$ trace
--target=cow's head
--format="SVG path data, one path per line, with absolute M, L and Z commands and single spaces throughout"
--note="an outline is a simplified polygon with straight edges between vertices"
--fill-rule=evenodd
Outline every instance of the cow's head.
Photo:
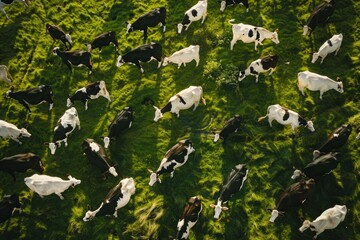
M 134 29 L 132 25 L 133 24 L 131 24 L 127 22 L 126 21 L 127 27 L 127 34 L 132 33 L 130 32 L 134 31 Z
M 82 182 L 80 181 L 82 180 L 78 180 L 69 175 L 68 178 L 70 182 L 72 187 L 74 187 Z
M 280 30 L 276 29 L 272 34 L 271 40 L 276 44 L 279 44 L 280 42 L 278 38 L 278 31 Z
M 224 1 L 220 1 L 221 7 L 220 6 L 220 11 L 223 12 L 225 10 L 226 6 L 226 1 L 222 0 Z
M 214 208 L 215 212 L 214 217 L 214 219 L 218 219 L 222 211 L 226 211 L 230 208 L 226 207 L 222 207 L 221 204 L 222 203 L 219 199 L 216 205 L 214 204 L 210 204 L 211 209 L 212 208 Z
M 310 121 L 307 121 L 307 123 L 306 127 L 312 132 L 316 131 L 315 130 L 314 125 L 313 127 L 313 123 L 310 119 Z
M 70 107 L 71 107 L 73 103 L 71 100 L 69 94 L 67 100 L 67 105 L 65 106 Z
M 119 176 L 118 175 L 114 167 L 110 167 L 108 171 L 111 173 L 109 174 L 111 174 L 115 177 Z
M 92 220 L 96 215 L 98 211 L 102 208 L 103 204 L 102 202 L 100 206 L 97 210 L 93 211 L 91 211 L 91 206 L 90 208 L 89 204 L 87 208 L 88 210 L 85 215 L 83 219 L 83 221 L 87 222 L 88 221 Z
M 313 52 L 312 61 L 310 62 L 315 63 L 319 57 L 319 53 L 317 52 L 315 52 L 314 54 Z
M 341 93 L 343 93 L 344 92 L 343 87 L 343 83 L 341 82 L 337 82 L 338 86 L 337 84 L 336 92 L 337 91 Z M 340 81 L 340 78 L 337 78 L 337 81 Z
M 238 80 L 239 82 L 243 80 L 246 76 L 245 71 L 240 71 L 239 74 Z
M 26 130 L 28 129 L 22 128 L 20 130 L 19 137 L 31 137 L 31 134 Z
M 61 52 L 60 47 L 55 47 L 53 50 L 53 55 L 58 55 L 58 53 L 60 50 Z
M 169 63 L 169 58 L 167 57 L 165 57 L 163 61 L 162 66 L 167 66 Z
M 306 25 L 304 25 L 303 28 L 303 34 L 304 36 L 308 35 L 309 30 L 311 30 L 311 28 L 310 28 Z
M 57 143 L 52 142 L 50 143 L 46 142 L 45 144 L 44 142 L 44 145 L 49 147 L 51 154 L 54 155 L 57 148 L 58 148 L 62 145 L 61 144 L 60 142 L 55 142 Z
M 65 38 L 70 45 L 72 44 L 72 42 L 71 35 L 69 34 L 65 34 Z
M 110 142 L 110 138 L 108 137 L 104 137 L 103 141 L 104 139 L 104 147 L 107 148 L 109 147 Z
M 152 170 L 148 169 L 148 170 L 150 173 L 150 177 L 149 186 L 153 186 L 157 181 L 160 183 L 161 183 L 161 180 L 157 174 L 158 173 L 153 172 Z
M 117 65 L 117 67 L 121 67 L 125 62 L 120 54 L 117 59 L 116 67 Z
M 177 24 L 178 32 L 178 34 L 181 34 L 182 30 L 184 26 L 182 23 L 178 23 L 180 24 Z
M 296 169 L 295 168 L 293 175 L 292 174 L 291 179 L 295 179 L 301 176 L 302 174 L 302 172 L 300 170 Z
M 85 45 L 87 46 L 88 52 L 91 52 L 92 48 L 92 45 L 90 44 Z
M 156 122 L 163 117 L 163 114 L 162 114 L 160 109 L 155 106 L 153 106 L 155 110 L 155 114 L 154 121 Z
M 282 216 L 284 215 L 284 212 L 283 211 L 279 211 L 275 209 L 274 210 L 270 210 L 271 212 L 271 217 L 269 221 L 273 223 L 275 220 L 279 215 Z
M 102 79 L 99 83 L 100 93 L 101 93 L 100 95 L 107 99 L 108 99 L 109 102 L 111 102 L 111 100 L 109 92 L 107 91 L 105 82 Z
M 129 193 L 132 195 L 135 194 L 135 190 L 136 190 L 135 186 L 135 182 L 134 182 L 133 178 L 129 177 L 131 178 L 126 178 L 121 180 L 120 182 L 122 187 L 121 186 L 121 191 L 124 193 L 128 192 Z
M 299 229 L 300 232 L 302 232 L 309 228 L 311 226 L 311 222 L 309 220 L 305 220 L 302 225 Z

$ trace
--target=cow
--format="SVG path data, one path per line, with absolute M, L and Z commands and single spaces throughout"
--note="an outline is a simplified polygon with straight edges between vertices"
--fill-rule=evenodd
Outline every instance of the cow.
M 114 167 L 109 165 L 105 150 L 101 145 L 97 143 L 92 139 L 87 139 L 83 141 L 82 146 L 84 153 L 91 164 L 92 164 L 101 170 L 101 172 L 105 179 L 106 175 L 104 174 L 108 173 L 112 174 L 115 177 L 119 176 L 118 175 Z
M 316 52 L 313 54 L 312 61 L 310 62 L 315 63 L 319 57 L 321 58 L 321 62 L 319 63 L 323 63 L 324 60 L 327 55 L 333 52 L 335 52 L 335 56 L 336 56 L 341 46 L 343 38 L 343 36 L 341 33 L 337 35 L 334 35 L 329 39 L 319 48 L 318 52 Z
M 29 104 L 34 105 L 40 104 L 45 102 L 49 103 L 49 112 L 53 107 L 53 92 L 51 86 L 45 85 L 41 85 L 41 86 L 25 89 L 27 90 L 16 91 L 18 92 L 13 92 L 14 88 L 12 87 L 11 89 L 6 92 L 5 98 L 11 98 L 16 100 L 21 104 L 31 113 L 31 108 L 30 110 Z
M 206 100 L 202 97 L 203 93 L 203 90 L 201 86 L 190 86 L 190 87 L 183 90 L 176 94 L 177 95 L 172 96 L 168 102 L 161 110 L 155 106 L 153 106 L 155 109 L 155 116 L 154 121 L 156 122 L 163 117 L 163 114 L 167 112 L 176 113 L 178 118 L 180 116 L 179 113 L 180 110 L 184 110 L 189 109 L 193 104 L 194 106 L 193 112 L 195 110 L 200 102 L 201 98 L 205 106 L 206 104 Z
M 148 36 L 147 33 L 148 27 L 154 27 L 159 24 L 163 27 L 163 32 L 165 32 L 166 28 L 166 11 L 165 7 L 161 7 L 152 10 L 142 15 L 136 20 L 132 23 L 133 24 L 126 22 L 127 26 L 127 34 L 137 30 L 143 31 L 144 35 L 143 34 L 143 39 L 145 42 Z
M 190 139 L 186 139 L 180 141 L 167 151 L 160 164 L 156 172 L 151 171 L 153 170 L 147 169 L 150 173 L 150 177 L 149 186 L 153 186 L 157 181 L 161 183 L 160 175 L 164 174 L 165 173 L 170 173 L 170 177 L 172 178 L 174 174 L 175 169 L 179 167 L 180 167 L 186 163 L 188 159 L 190 154 L 194 152 L 195 150 L 193 147 L 192 141 Z
M 5 157 L 0 160 L 0 170 L 8 173 L 13 177 L 14 181 L 16 181 L 16 177 L 14 173 L 16 172 L 20 172 L 25 173 L 28 169 L 32 169 L 37 171 L 42 174 L 44 170 L 44 166 L 42 161 L 40 157 L 34 154 L 29 152 L 30 153 L 18 154 L 12 156 L 6 157 Z
M 219 3 L 220 1 L 221 6 L 220 11 L 223 12 L 224 12 L 225 8 L 228 6 L 234 5 L 235 6 L 237 4 L 242 5 L 246 7 L 246 12 L 250 11 L 249 10 L 249 5 L 248 0 L 218 0 Z
M 264 28 L 246 24 L 241 23 L 237 24 L 233 24 L 234 19 L 228 21 L 232 26 L 233 39 L 231 41 L 230 45 L 230 49 L 233 50 L 233 47 L 238 40 L 240 40 L 244 42 L 244 43 L 248 43 L 255 42 L 255 50 L 257 50 L 257 45 L 263 45 L 262 42 L 266 39 L 271 39 L 275 44 L 279 44 L 280 42 L 278 38 L 278 29 L 277 29 L 273 32 L 271 32 Z
M 304 88 L 306 88 L 312 91 L 320 91 L 320 98 L 322 101 L 322 95 L 329 90 L 333 89 L 340 93 L 344 93 L 343 84 L 341 81 L 337 82 L 326 76 L 307 71 L 303 71 L 305 72 L 299 72 L 298 75 L 298 85 L 299 91 L 301 91 L 303 96 L 305 96 L 304 92 Z M 341 80 L 338 77 L 337 80 Z
M 292 136 L 296 135 L 295 134 L 295 128 L 302 126 L 307 127 L 311 132 L 315 131 L 312 120 L 307 121 L 296 112 L 293 111 L 283 107 L 278 104 L 274 104 L 276 105 L 270 105 L 267 109 L 267 113 L 265 116 L 258 118 L 258 123 L 267 117 L 271 128 L 272 126 L 272 121 L 275 120 L 279 123 L 283 125 L 291 125 L 292 129 Z
M 306 167 L 301 170 L 295 169 L 293 174 L 291 178 L 295 179 L 301 176 L 303 177 L 314 178 L 320 177 L 331 172 L 331 171 L 335 169 L 340 161 L 335 157 L 337 153 L 331 152 L 317 158 L 306 166 Z
M 12 79 L 10 75 L 6 66 L 4 65 L 0 65 L 0 81 L 3 81 L 7 83 L 12 84 Z
M 121 134 L 124 130 L 130 128 L 134 119 L 134 112 L 132 107 L 125 107 L 124 109 L 119 112 L 108 127 L 108 133 L 106 137 L 104 137 L 104 147 L 108 149 L 110 142 L 110 140 L 115 138 Z
M 334 11 L 334 4 L 333 0 L 324 0 L 324 2 L 315 7 L 315 8 L 308 19 L 306 25 L 304 25 L 303 30 L 303 35 L 305 36 L 309 34 L 310 35 L 315 29 L 317 25 L 322 25 L 323 27 L 333 13 Z
M 238 131 L 238 129 L 240 126 L 241 121 L 241 117 L 239 115 L 235 115 L 235 116 L 226 121 L 225 125 L 220 132 L 220 133 L 215 134 L 214 141 L 215 142 L 216 142 L 220 139 L 223 139 L 225 143 L 225 141 L 230 134 Z
M 14 2 L 21 2 L 26 6 L 24 7 L 28 7 L 28 5 L 26 1 L 27 0 L 0 0 L 0 11 L 4 13 L 3 14 L 6 16 L 7 20 L 9 18 L 7 14 L 3 8 L 4 8 L 4 6 L 12 4 Z
M 177 234 L 175 239 L 178 240 L 183 240 L 188 239 L 189 233 L 190 233 L 190 229 L 195 225 L 199 218 L 200 214 L 202 210 L 202 203 L 200 198 L 196 196 L 192 197 L 190 197 L 187 201 L 186 205 L 185 205 L 178 221 L 177 228 Z
M 71 65 L 79 67 L 84 66 L 86 66 L 89 70 L 89 74 L 93 73 L 92 72 L 92 64 L 91 53 L 90 53 L 86 51 L 62 51 L 59 47 L 55 47 L 53 50 L 53 54 L 59 56 L 62 60 L 64 64 L 68 67 L 71 73 L 72 73 L 72 69 Z
M 67 34 L 60 28 L 58 26 L 47 23 L 46 24 L 46 32 L 48 32 L 54 41 L 59 40 L 61 40 L 67 49 L 70 49 L 72 46 L 72 41 L 70 33 Z M 67 45 L 68 43 L 69 47 Z
M 335 206 L 326 210 L 318 217 L 313 221 L 311 223 L 309 220 L 305 220 L 302 225 L 299 229 L 300 232 L 302 232 L 309 228 L 311 229 L 309 230 L 316 232 L 316 235 L 312 239 L 316 239 L 318 235 L 328 229 L 333 229 L 337 227 L 340 223 L 344 221 L 347 212 L 347 208 L 346 205 L 335 205 Z
M 215 209 L 214 219 L 218 219 L 219 218 L 222 211 L 222 210 L 227 211 L 229 207 L 225 207 L 221 204 L 226 204 L 234 194 L 235 194 L 241 190 L 246 179 L 249 171 L 246 166 L 245 164 L 238 164 L 232 169 L 227 178 L 223 183 L 221 187 L 220 194 L 217 200 L 217 204 L 211 204 L 210 207 Z
M 276 67 L 278 60 L 278 56 L 276 55 L 269 55 L 259 59 L 258 59 L 252 62 L 251 63 L 247 69 L 243 71 L 240 71 L 238 81 L 241 82 L 245 77 L 249 75 L 252 75 L 256 76 L 256 84 L 258 81 L 259 73 L 261 73 L 270 71 L 269 75 L 271 75 Z
M 269 221 L 273 223 L 279 215 L 284 216 L 286 209 L 287 211 L 290 207 L 294 207 L 300 205 L 305 202 L 311 191 L 314 187 L 315 183 L 315 180 L 311 178 L 311 179 L 306 180 L 302 180 L 289 186 L 280 196 L 277 200 L 276 203 L 276 207 L 273 209 L 267 209 L 272 212 L 271 213 L 271 217 Z
M 87 104 L 89 99 L 96 99 L 100 97 L 101 96 L 105 98 L 110 102 L 111 102 L 110 95 L 106 88 L 106 84 L 102 79 L 101 81 L 95 82 L 90 84 L 85 87 L 78 89 L 72 96 L 68 96 L 67 101 L 67 107 L 69 107 L 76 101 L 80 101 L 84 104 L 85 110 L 89 109 Z
M 109 216 L 113 215 L 117 219 L 117 210 L 127 205 L 130 200 L 131 196 L 135 194 L 135 183 L 133 178 L 125 178 L 120 181 L 115 187 L 111 189 L 103 201 L 98 209 L 91 211 L 89 206 L 83 220 L 86 222 L 92 220 L 96 216 Z
M 178 69 L 180 68 L 182 64 L 183 64 L 185 67 L 187 62 L 188 63 L 194 60 L 196 61 L 196 67 L 199 65 L 200 57 L 199 55 L 200 47 L 199 45 L 190 45 L 189 47 L 179 50 L 174 53 L 169 57 L 165 57 L 163 62 L 162 65 L 162 66 L 166 66 L 170 63 L 173 63 L 178 64 Z
M 342 147 L 347 141 L 351 133 L 352 129 L 352 128 L 351 124 L 343 124 L 343 125 L 332 132 L 321 146 L 319 149 L 313 151 L 313 159 L 317 158 L 321 155 L 335 151 Z
M 20 144 L 22 144 L 22 143 L 19 139 L 19 138 L 24 137 L 31 137 L 31 134 L 26 130 L 28 129 L 22 128 L 20 129 L 16 126 L 15 125 L 2 120 L 0 120 L 0 138 L 5 138 L 3 139 L 9 138 Z
M 199 0 L 198 3 L 193 6 L 188 10 L 186 11 L 184 16 L 182 22 L 177 25 L 178 30 L 178 34 L 180 34 L 181 33 L 183 28 L 185 27 L 185 31 L 187 31 L 188 27 L 190 26 L 192 22 L 202 19 L 201 25 L 202 24 L 203 24 L 205 20 L 207 13 L 207 0 Z
M 98 48 L 100 53 L 101 53 L 103 47 L 108 46 L 111 44 L 115 46 L 116 53 L 118 54 L 118 43 L 115 32 L 113 31 L 109 31 L 104 33 L 103 33 L 95 38 L 91 43 L 87 45 L 88 51 L 89 52 L 90 52 L 94 49 Z
M 74 107 L 70 108 L 71 109 L 66 110 L 62 117 L 58 120 L 57 125 L 54 129 L 54 133 L 52 142 L 48 143 L 45 143 L 45 145 L 48 145 L 52 155 L 54 155 L 57 148 L 61 147 L 61 142 L 65 142 L 65 148 L 68 145 L 67 140 L 68 135 L 78 126 L 78 127 L 80 131 L 80 122 L 77 111 Z
M 4 197 L 0 202 L 0 224 L 4 222 L 10 218 L 17 209 L 20 213 L 21 211 L 21 205 L 20 203 L 18 194 L 12 194 L 11 196 L 9 195 L 4 196 Z
M 116 66 L 119 67 L 126 63 L 133 64 L 137 66 L 143 74 L 144 71 L 141 65 L 140 66 L 140 62 L 148 62 L 154 59 L 158 61 L 158 68 L 160 68 L 162 59 L 162 47 L 159 43 L 155 43 L 151 43 L 142 45 L 134 49 L 133 49 L 126 53 L 122 56 L 121 55 L 117 58 L 117 62 Z
M 357 135 L 356 138 L 358 141 L 360 138 L 360 125 L 356 130 Z

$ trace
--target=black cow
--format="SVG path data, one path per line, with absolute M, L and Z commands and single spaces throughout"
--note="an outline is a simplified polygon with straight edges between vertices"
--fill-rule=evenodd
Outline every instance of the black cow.
M 135 64 L 141 71 L 143 73 L 144 71 L 141 65 L 140 66 L 140 62 L 148 62 L 154 59 L 158 61 L 158 68 L 160 68 L 162 59 L 162 46 L 158 43 L 148 43 L 150 44 L 145 44 L 133 49 L 126 53 L 122 56 L 121 55 L 118 57 L 116 67 L 120 67 L 125 63 Z
M 32 153 L 27 153 L 23 154 L 19 154 L 8 157 L 6 157 L 0 160 L 0 170 L 9 173 L 13 178 L 16 182 L 16 178 L 14 172 L 21 172 L 23 173 L 30 169 L 36 170 L 42 174 L 44 170 L 44 167 L 40 157 Z
M 215 134 L 214 142 L 216 142 L 220 139 L 222 139 L 225 141 L 230 134 L 238 131 L 239 126 L 240 128 L 241 119 L 239 115 L 235 115 L 234 117 L 229 119 L 225 124 L 225 125 L 222 129 L 219 134 Z
M 148 27 L 155 27 L 156 25 L 160 23 L 160 26 L 163 26 L 163 32 L 165 32 L 166 28 L 166 20 L 165 22 L 166 16 L 166 11 L 165 7 L 161 7 L 150 11 L 140 16 L 135 22 L 131 24 L 127 22 L 127 34 L 131 33 L 133 31 L 138 30 L 143 31 L 144 35 L 144 42 L 147 38 L 147 31 Z
M 65 32 L 57 26 L 56 25 L 52 25 L 47 23 L 46 26 L 46 32 L 48 32 L 55 42 L 55 40 L 61 40 L 64 44 L 66 48 L 68 43 L 69 45 L 68 49 L 70 49 L 72 45 L 72 42 L 70 34 L 65 34 Z
M 246 12 L 250 11 L 249 10 L 249 5 L 248 0 L 219 0 L 217 1 L 221 3 L 221 6 L 220 11 L 223 12 L 227 6 L 235 5 L 237 4 L 241 5 L 240 4 L 245 6 L 246 8 Z
M 218 196 L 217 204 L 212 204 L 209 206 L 215 209 L 215 214 L 213 218 L 218 219 L 223 209 L 225 211 L 229 209 L 227 207 L 223 207 L 221 206 L 223 203 L 226 204 L 234 194 L 240 191 L 246 179 L 247 179 L 248 171 L 245 164 L 238 164 L 232 169 L 227 178 L 223 183 L 221 188 L 219 198 Z
M 89 74 L 93 73 L 92 72 L 92 64 L 91 53 L 90 53 L 86 51 L 62 51 L 59 47 L 55 47 L 53 50 L 53 54 L 58 56 L 61 57 L 62 61 L 67 65 L 71 73 L 72 69 L 71 65 L 77 66 L 79 67 L 85 65 L 89 70 Z
M 17 92 L 13 92 L 14 88 L 12 86 L 11 89 L 7 91 L 5 97 L 8 98 L 12 98 L 16 100 L 20 103 L 31 113 L 30 109 L 29 104 L 34 105 L 40 104 L 41 103 L 46 102 L 50 104 L 49 109 L 50 111 L 53 107 L 53 92 L 51 87 L 47 85 L 42 85 L 40 86 L 26 89 L 26 90 L 19 91 Z
M 270 71 L 269 75 L 271 75 L 275 68 L 276 68 L 279 56 L 275 55 L 269 55 L 259 59 L 258 59 L 252 62 L 246 70 L 242 71 L 240 71 L 238 80 L 241 81 L 247 76 L 250 75 L 256 76 L 256 82 L 258 82 L 258 77 L 260 72 L 261 73 Z
M 106 156 L 105 150 L 101 145 L 97 143 L 92 139 L 87 139 L 83 141 L 82 146 L 84 153 L 91 164 L 92 164 L 101 170 L 102 175 L 103 174 L 104 178 L 106 178 L 105 174 L 109 172 L 111 174 L 116 177 L 118 175 L 114 167 L 112 166 L 107 162 L 108 160 Z
M 134 112 L 132 108 L 133 107 L 126 107 L 118 113 L 111 123 L 108 128 L 108 134 L 104 139 L 104 147 L 107 149 L 110 143 L 110 139 L 113 139 L 120 135 L 124 130 L 130 128 L 134 119 Z
M 177 234 L 175 239 L 178 240 L 184 240 L 188 238 L 190 229 L 195 225 L 199 218 L 199 216 L 202 210 L 202 205 L 201 200 L 199 197 L 195 196 L 194 197 L 190 197 L 187 201 L 186 205 L 184 207 L 181 215 L 178 221 L 177 228 Z
M 21 209 L 21 205 L 19 200 L 19 196 L 16 194 L 14 194 L 10 196 L 9 195 L 5 196 L 4 197 L 0 202 L 0 223 L 2 223 L 9 219 L 13 214 L 15 210 L 19 210 L 20 213 Z
M 317 25 L 319 25 L 324 26 L 325 24 L 333 13 L 334 11 L 334 1 L 332 0 L 324 0 L 324 2 L 323 2 L 316 7 L 315 8 L 311 14 L 306 24 L 303 28 L 303 35 L 311 34 L 313 32 Z
M 87 45 L 88 51 L 88 52 L 92 52 L 90 51 L 97 48 L 99 49 L 99 52 L 101 52 L 103 46 L 108 46 L 111 44 L 115 45 L 116 52 L 119 54 L 118 51 L 118 43 L 115 32 L 111 31 L 108 32 L 106 32 L 98 36 L 94 39 L 92 43 Z
M 308 196 L 315 184 L 314 178 L 313 180 L 312 178 L 308 180 L 302 180 L 289 186 L 280 196 L 277 201 L 275 209 L 267 209 L 272 212 L 271 219 L 270 217 L 270 222 L 274 222 L 276 218 L 280 215 L 283 215 L 288 208 L 300 205 L 306 200 Z

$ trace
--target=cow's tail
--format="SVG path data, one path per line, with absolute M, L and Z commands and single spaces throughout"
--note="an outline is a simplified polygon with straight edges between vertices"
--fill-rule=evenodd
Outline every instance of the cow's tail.
M 202 90 L 201 97 L 202 101 L 205 106 L 206 104 L 206 100 L 203 96 L 203 92 Z
M 267 117 L 268 117 L 269 112 L 269 108 L 268 106 L 267 112 L 268 113 L 264 116 L 258 118 L 258 122 L 262 121 L 263 120 Z
M 235 20 L 236 19 L 232 19 L 228 21 L 229 24 L 234 25 L 234 23 L 233 23 Z

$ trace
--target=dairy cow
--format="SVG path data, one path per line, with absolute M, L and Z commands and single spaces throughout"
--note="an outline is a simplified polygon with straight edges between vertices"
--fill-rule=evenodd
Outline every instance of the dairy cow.
M 315 8 L 308 19 L 306 25 L 304 25 L 303 30 L 303 35 L 310 35 L 315 29 L 317 25 L 319 25 L 324 26 L 325 24 L 333 13 L 334 11 L 334 1 L 332 0 L 324 0 L 324 2 L 315 7 Z
M 101 53 L 103 47 L 108 46 L 111 44 L 115 46 L 115 49 L 118 54 L 118 43 L 115 32 L 111 31 L 109 31 L 104 33 L 103 33 L 95 38 L 91 43 L 87 45 L 88 51 L 89 52 L 90 52 L 95 49 L 98 48 L 100 53 Z
M 319 57 L 320 59 L 321 57 L 321 62 L 322 64 L 324 60 L 327 55 L 333 52 L 335 52 L 335 56 L 336 56 L 341 46 L 342 40 L 343 40 L 343 36 L 341 33 L 337 35 L 334 35 L 329 39 L 319 48 L 318 52 L 316 52 L 313 54 L 312 61 L 310 62 L 315 63 Z
M 14 2 L 21 2 L 26 6 L 24 7 L 28 7 L 28 5 L 26 1 L 27 0 L 0 0 L 0 11 L 3 12 L 3 13 L 6 17 L 8 20 L 8 16 L 4 9 L 4 6 L 12 4 Z
M 12 84 L 12 80 L 8 71 L 7 67 L 4 65 L 0 65 L 0 81 L 3 81 L 7 83 Z
M 92 64 L 91 53 L 86 51 L 62 51 L 59 47 L 55 47 L 53 50 L 53 54 L 59 56 L 62 60 L 65 65 L 69 68 L 70 72 L 72 72 L 72 65 L 78 67 L 82 66 L 86 66 L 89 70 L 89 74 L 93 73 L 92 72 Z
M 180 68 L 182 64 L 183 64 L 185 67 L 187 62 L 188 63 L 194 60 L 196 61 L 196 68 L 199 64 L 200 58 L 199 52 L 200 50 L 200 46 L 198 45 L 190 45 L 189 47 L 179 50 L 174 53 L 169 57 L 165 57 L 162 65 L 166 67 L 169 63 L 173 63 L 178 64 L 178 69 Z
M 175 239 L 178 240 L 185 240 L 188 238 L 190 230 L 196 223 L 202 210 L 202 205 L 201 200 L 199 197 L 195 196 L 194 197 L 190 197 L 187 201 L 186 205 L 184 207 L 181 215 L 178 221 L 177 228 L 177 234 Z
M 270 71 L 269 75 L 271 75 L 276 67 L 278 60 L 278 56 L 276 55 L 270 55 L 263 58 L 253 61 L 246 70 L 242 71 L 240 71 L 238 81 L 242 81 L 245 77 L 249 75 L 253 75 L 256 76 L 256 84 L 258 81 L 259 73 L 267 72 Z
M 239 115 L 235 115 L 234 117 L 226 121 L 225 125 L 220 132 L 220 133 L 215 134 L 214 141 L 215 142 L 216 142 L 220 139 L 223 139 L 225 143 L 225 141 L 230 134 L 238 131 L 238 129 L 240 126 L 241 121 L 241 117 Z
M 183 28 L 185 27 L 185 32 L 191 24 L 193 22 L 202 19 L 201 25 L 202 24 L 203 24 L 205 20 L 207 13 L 207 0 L 199 0 L 197 4 L 196 4 L 188 10 L 186 11 L 184 16 L 182 22 L 177 25 L 178 30 L 178 34 L 180 34 L 181 33 Z
M 47 23 L 46 24 L 46 32 L 48 32 L 54 41 L 56 40 L 60 40 L 64 44 L 67 49 L 70 49 L 72 45 L 72 41 L 71 36 L 69 33 L 67 34 L 59 27 L 58 26 Z M 67 45 L 68 43 L 69 47 Z
M 21 205 L 20 203 L 18 194 L 12 194 L 11 196 L 9 195 L 4 196 L 4 197 L 0 202 L 0 224 L 4 222 L 10 218 L 17 209 L 20 213 L 21 211 Z
M 0 120 L 0 138 L 6 139 L 9 138 L 15 141 L 20 144 L 22 144 L 22 143 L 19 139 L 19 138 L 26 137 L 31 137 L 31 134 L 26 130 L 28 129 L 22 128 L 20 129 L 16 126 L 15 125 L 2 120 Z
M 222 12 L 224 11 L 227 6 L 235 5 L 234 6 L 237 4 L 245 6 L 246 10 L 247 13 L 249 10 L 249 5 L 248 0 L 218 0 L 218 3 L 219 1 L 221 5 L 220 10 Z

